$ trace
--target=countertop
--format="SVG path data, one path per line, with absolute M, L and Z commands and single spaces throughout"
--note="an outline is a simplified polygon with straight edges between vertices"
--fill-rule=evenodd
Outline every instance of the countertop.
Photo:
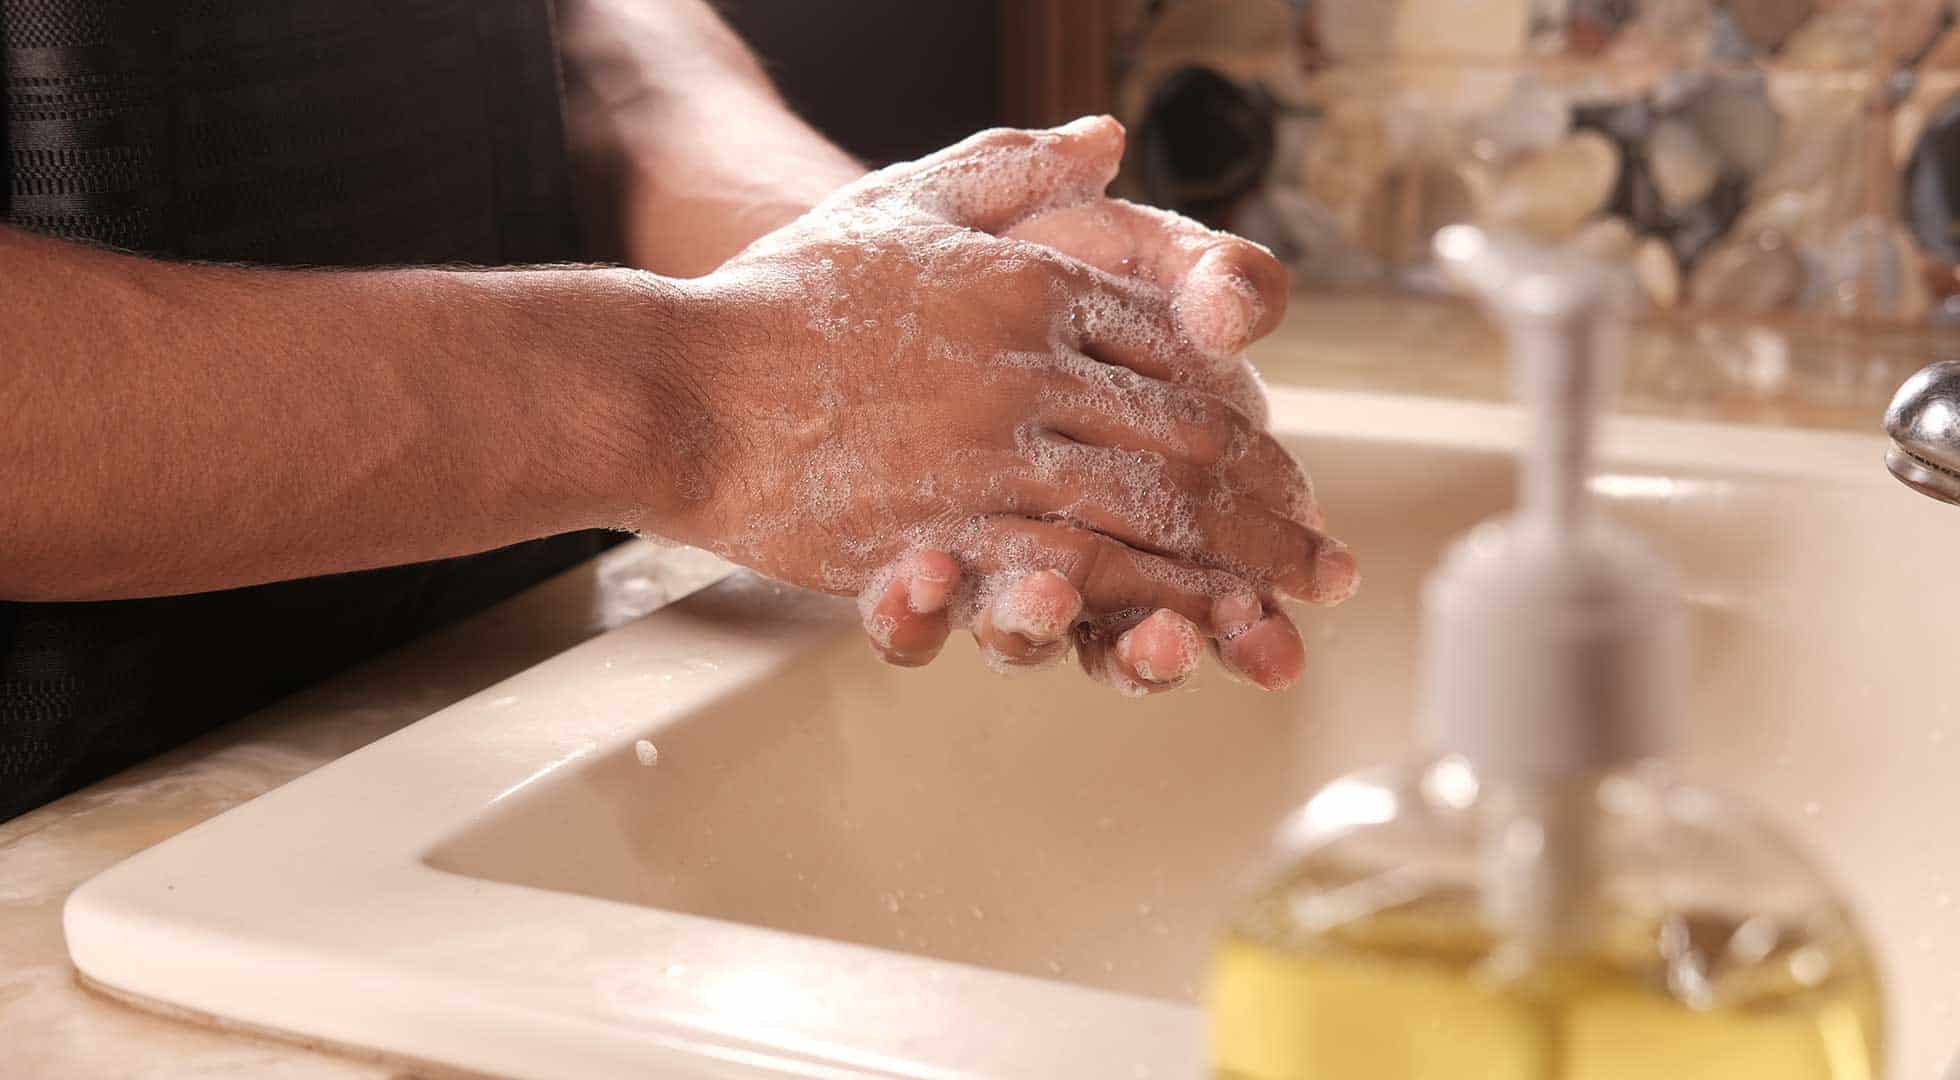
M 79 984 L 68 958 L 61 927 L 61 908 L 70 890 L 120 860 L 367 744 L 585 640 L 646 613 L 725 574 L 728 565 L 701 552 L 633 540 L 471 618 L 373 660 L 179 749 L 0 826 L 0 1072 L 10 1078 L 67 1078 L 370 1078 L 418 1075 L 403 1067 L 155 1015 L 112 1000 Z
M 0 826 L 0 1058 L 9 1077 L 199 1077 L 362 1078 L 410 1075 L 404 1067 L 160 1016 L 122 1004 L 80 985 L 68 960 L 61 928 L 61 906 L 72 888 L 123 858 L 399 729 L 599 633 L 632 620 L 720 576 L 727 564 L 699 552 L 634 540 L 472 618 L 342 674 L 178 750 Z M 1870 335 L 1825 342 L 1746 328 L 1660 326 L 1635 334 L 1624 402 L 1629 411 L 1721 418 L 1741 422 L 1873 430 L 1891 389 L 1938 345 L 1921 336 L 1885 344 Z M 1366 295 L 1330 295 L 1296 300 L 1281 331 L 1254 349 L 1253 357 L 1272 382 L 1480 399 L 1502 398 L 1504 382 L 1497 339 L 1462 305 Z
M 1622 387 L 1613 408 L 1625 414 L 1875 433 L 1890 397 L 1907 376 L 1933 360 L 1960 360 L 1960 328 L 1872 323 L 1667 317 L 1648 311 L 1632 326 L 1624 352 Z M 1269 382 L 1329 389 L 1400 393 L 1485 401 L 1509 400 L 1501 337 L 1472 305 L 1454 298 L 1353 290 L 1295 295 L 1282 325 L 1249 353 Z

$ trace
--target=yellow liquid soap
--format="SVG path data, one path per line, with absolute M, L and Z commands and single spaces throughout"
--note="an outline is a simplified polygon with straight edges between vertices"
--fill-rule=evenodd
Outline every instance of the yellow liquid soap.
M 1257 901 L 1227 933 L 1214 958 L 1209 991 L 1215 1077 L 1219 1080 L 1872 1080 L 1882 1073 L 1880 1001 L 1872 964 L 1854 940 L 1814 941 L 1755 922 L 1679 916 L 1662 925 L 1608 922 L 1595 941 L 1544 956 L 1501 942 L 1479 927 L 1473 904 L 1462 895 L 1419 899 L 1306 935 L 1290 926 L 1288 890 Z
M 1208 986 L 1214 1076 L 1220 1080 L 1877 1080 L 1884 1064 L 1882 999 L 1873 957 L 1824 875 L 1746 806 L 1674 780 L 1664 764 L 1687 717 L 1687 625 L 1677 577 L 1664 559 L 1589 503 L 1590 446 L 1603 389 L 1610 386 L 1627 305 L 1619 275 L 1582 257 L 1454 225 L 1436 234 L 1438 265 L 1505 325 L 1517 384 L 1534 414 L 1534 432 L 1519 462 L 1519 508 L 1453 544 L 1423 589 L 1423 663 L 1418 706 L 1428 761 L 1347 775 L 1323 787 L 1280 827 L 1276 857 L 1287 868 L 1223 927 Z

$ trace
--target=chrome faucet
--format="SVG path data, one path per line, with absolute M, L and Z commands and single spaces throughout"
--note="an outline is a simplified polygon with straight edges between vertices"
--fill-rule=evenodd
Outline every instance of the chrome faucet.
M 1930 364 L 1909 378 L 1898 390 L 1884 415 L 1884 429 L 1893 442 L 1886 455 L 1886 465 L 1893 475 L 1916 491 L 1949 504 L 1960 505 L 1960 362 L 1944 361 Z

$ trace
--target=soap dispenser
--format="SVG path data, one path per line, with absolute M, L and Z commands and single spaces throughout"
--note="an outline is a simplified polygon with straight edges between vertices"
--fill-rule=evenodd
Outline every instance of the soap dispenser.
M 1596 263 L 1455 226 L 1437 234 L 1437 256 L 1452 280 L 1478 298 L 1507 332 L 1516 387 L 1535 426 L 1520 459 L 1518 510 L 1459 539 L 1425 586 L 1420 728 L 1431 755 L 1416 764 L 1349 776 L 1320 789 L 1281 829 L 1276 874 L 1230 917 L 1214 953 L 1207 994 L 1215 1077 L 1242 1080 L 1869 1080 L 1883 1072 L 1881 997 L 1871 955 L 1846 908 L 1798 850 L 1726 797 L 1676 781 L 1666 766 L 1684 704 L 1685 628 L 1672 569 L 1634 535 L 1604 520 L 1590 504 L 1588 478 L 1595 423 L 1625 319 L 1621 277 Z

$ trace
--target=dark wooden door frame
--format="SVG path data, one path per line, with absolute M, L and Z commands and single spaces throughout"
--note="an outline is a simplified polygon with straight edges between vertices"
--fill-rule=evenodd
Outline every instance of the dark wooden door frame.
M 1003 122 L 1011 126 L 1048 127 L 1085 115 L 1109 112 L 1113 106 L 1111 52 L 1118 0 L 1001 0 L 1001 113 Z

